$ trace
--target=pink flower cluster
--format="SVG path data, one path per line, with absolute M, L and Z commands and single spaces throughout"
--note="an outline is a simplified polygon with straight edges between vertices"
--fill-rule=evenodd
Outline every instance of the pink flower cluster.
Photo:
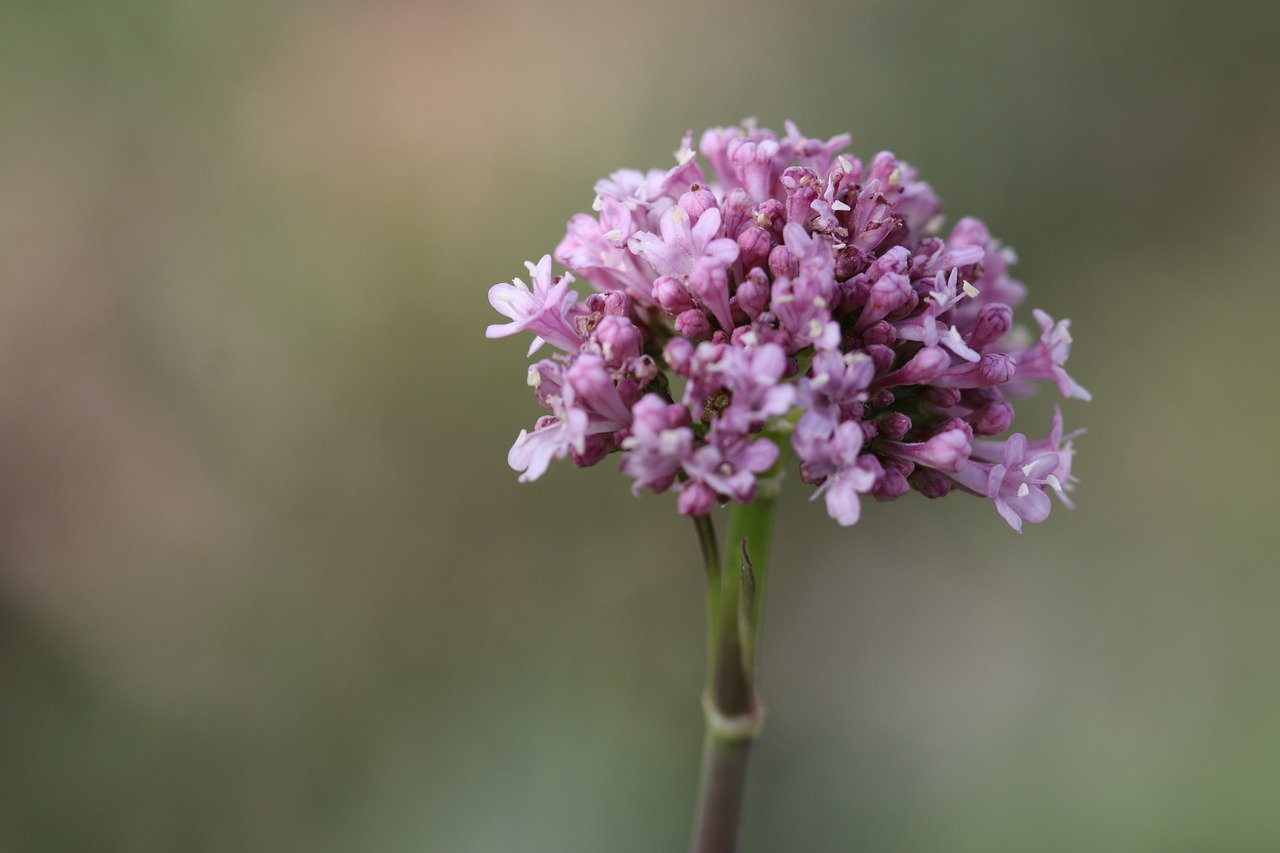
M 704 515 L 720 502 L 753 500 L 760 476 L 774 466 L 787 439 L 800 460 L 800 476 L 823 496 L 829 515 L 845 526 L 858 521 L 861 494 L 890 501 L 913 489 L 938 498 L 955 488 L 986 497 L 1015 529 L 1049 516 L 1048 489 L 1066 501 L 1073 450 L 1057 412 L 1049 437 L 1033 442 L 1018 432 L 1001 441 L 1014 419 L 1010 398 L 1028 393 L 1034 380 L 1051 380 L 1065 397 L 1089 398 L 1063 368 L 1070 347 L 1069 323 L 1035 311 L 1041 334 L 1033 341 L 1013 324 L 1013 308 L 1023 300 L 1026 288 L 1006 275 L 1013 258 L 976 218 L 963 218 L 943 235 L 940 202 L 912 167 L 883 151 L 868 165 L 841 153 L 850 138 L 806 139 L 789 122 L 782 137 L 746 122 L 744 127 L 707 130 L 698 147 L 712 169 L 708 179 L 687 134 L 669 170 L 621 170 L 596 184 L 595 215 L 574 215 L 554 257 L 568 272 L 555 276 L 550 255 L 528 266 L 531 280 L 494 285 L 489 302 L 511 322 L 487 328 L 488 338 L 528 331 L 535 336 L 530 355 L 546 342 L 562 352 L 531 365 L 528 381 L 549 413 L 518 437 L 508 457 L 523 482 L 539 478 L 553 458 L 569 457 L 583 467 L 616 452 L 635 492 L 676 490 L 681 514 Z M 595 290 L 583 299 L 572 287 L 580 278 Z

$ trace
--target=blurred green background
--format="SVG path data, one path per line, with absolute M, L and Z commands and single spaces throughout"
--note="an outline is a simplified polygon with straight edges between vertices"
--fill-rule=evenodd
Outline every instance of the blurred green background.
M 590 208 L 592 181 L 621 166 L 665 166 L 684 131 L 756 116 L 768 127 L 790 118 L 815 137 L 851 131 L 860 157 L 888 147 L 921 168 L 953 215 L 977 214 L 1018 251 L 1033 305 L 1074 320 L 1072 372 L 1096 400 L 1066 405 L 1067 424 L 1090 429 L 1077 444 L 1078 507 L 1015 536 L 985 501 L 869 503 L 856 529 L 838 529 L 799 487 L 785 495 L 769 590 L 763 675 L 770 716 L 754 769 L 746 831 L 750 851 L 1274 851 L 1280 843 L 1280 581 L 1276 568 L 1276 353 L 1280 6 L 1258 2 L 1075 2 L 515 3 L 6 0 L 0 7 L 0 851 L 7 853 L 665 851 L 685 848 L 699 757 L 703 601 L 694 533 L 667 496 L 634 498 L 612 462 L 581 472 L 561 463 L 536 485 L 518 486 L 504 459 L 512 439 L 540 413 L 525 384 L 524 340 L 485 341 L 486 290 L 554 247 L 570 214 Z M 1051 394 L 1020 410 L 1021 426 L 1043 432 Z

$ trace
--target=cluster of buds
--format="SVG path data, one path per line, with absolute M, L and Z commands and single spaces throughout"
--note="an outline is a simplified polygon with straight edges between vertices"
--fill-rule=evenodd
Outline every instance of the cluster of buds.
M 1015 413 L 1009 400 L 1030 393 L 1036 380 L 1049 380 L 1066 397 L 1089 399 L 1064 369 L 1071 341 L 1067 323 L 1035 310 L 1039 338 L 1014 325 L 1013 312 L 1026 288 L 1006 274 L 1015 257 L 975 218 L 962 218 L 943 235 L 940 203 L 913 168 L 884 151 L 866 165 L 842 152 L 850 138 L 805 139 L 790 122 L 783 137 L 748 122 L 742 127 L 707 130 L 698 145 L 714 176 L 708 180 L 687 134 L 669 170 L 621 170 L 596 184 L 595 215 L 575 214 L 554 254 L 566 272 L 555 276 L 550 255 L 528 266 L 531 280 L 494 285 L 488 299 L 511 322 L 487 328 L 491 339 L 526 331 L 535 335 L 530 356 L 546 342 L 562 352 L 529 367 L 529 382 L 548 413 L 517 437 L 508 460 L 524 482 L 538 478 L 556 457 L 587 467 L 616 452 L 635 492 L 675 490 L 680 513 L 701 516 L 726 501 L 750 502 L 788 440 L 799 460 L 800 477 L 823 496 L 829 514 L 843 526 L 858 521 L 861 494 L 891 501 L 914 489 L 934 499 L 957 489 L 991 499 L 1014 529 L 1049 516 L 1048 489 L 1067 502 L 1073 451 L 1056 410 L 1050 434 L 1037 442 L 1009 432 Z M 583 300 L 571 287 L 581 279 L 595 290 Z

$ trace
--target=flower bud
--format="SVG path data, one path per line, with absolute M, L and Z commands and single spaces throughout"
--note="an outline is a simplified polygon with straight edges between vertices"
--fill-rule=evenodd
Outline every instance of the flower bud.
M 912 422 L 909 416 L 901 412 L 891 412 L 879 421 L 879 434 L 889 439 L 896 440 L 901 440 L 912 427 Z
M 666 343 L 663 353 L 663 359 L 676 375 L 688 377 L 690 372 L 694 353 L 694 347 L 690 341 L 679 337 L 673 337 Z
M 790 249 L 785 245 L 777 245 L 771 251 L 768 258 L 769 269 L 775 280 L 783 278 L 793 278 L 798 272 L 798 263 L 794 258 Z
M 979 409 L 993 402 L 1001 402 L 1003 398 L 1001 390 L 995 387 L 963 388 L 961 397 L 962 403 L 972 409 Z
M 769 282 L 764 272 L 757 267 L 751 270 L 737 288 L 734 297 L 734 303 L 743 313 L 746 317 L 753 321 L 759 318 L 767 304 L 770 294 Z
M 873 324 L 863 332 L 863 340 L 866 345 L 876 344 L 888 346 L 893 344 L 896 339 L 896 331 L 894 326 L 886 321 L 881 320 Z
M 678 204 L 689 216 L 690 224 L 695 224 L 705 210 L 718 207 L 715 195 L 705 188 L 699 188 L 685 193 L 680 198 Z
M 737 241 L 740 251 L 739 258 L 745 271 L 764 266 L 767 262 L 773 245 L 771 234 L 755 225 L 749 225 L 738 234 Z
M 592 333 L 592 338 L 607 362 L 614 367 L 620 366 L 623 361 L 639 357 L 643 350 L 643 341 L 641 333 L 629 319 L 613 315 L 605 315 L 596 326 Z
M 866 346 L 864 351 L 871 357 L 877 374 L 884 373 L 890 369 L 896 357 L 896 353 L 889 346 L 874 344 Z
M 936 499 L 946 496 L 952 489 L 952 480 L 944 474 L 928 468 L 918 468 L 908 479 L 911 486 L 930 499 Z
M 965 335 L 966 343 L 975 350 L 980 350 L 989 345 L 996 342 L 1008 332 L 1012 326 L 1013 311 L 1009 306 L 1001 303 L 988 303 L 982 307 Z
M 904 385 L 920 385 L 932 382 L 947 372 L 951 362 L 951 356 L 939 347 L 923 347 L 900 369 L 883 376 L 875 383 L 877 387 L 889 388 Z
M 1014 409 L 1009 403 L 1001 401 L 992 403 L 980 409 L 970 416 L 969 421 L 976 435 L 991 436 L 1002 434 L 1010 428 L 1014 415 Z
M 653 287 L 653 298 L 666 314 L 673 317 L 694 307 L 694 302 L 686 287 L 680 280 L 670 276 L 662 276 L 655 281 Z
M 882 389 L 872 393 L 869 398 L 869 402 L 873 408 L 886 408 L 894 404 L 896 398 L 892 391 L 886 389 Z
M 938 387 L 965 388 L 1001 385 L 1013 379 L 1016 361 L 1007 355 L 997 353 L 983 356 L 978 363 L 964 363 L 951 368 L 933 380 L 933 384 Z
M 729 192 L 725 200 L 720 206 L 723 227 L 725 235 L 731 238 L 737 238 L 743 229 L 754 222 L 755 207 L 746 192 L 741 188 L 736 188 Z
M 896 470 L 886 467 L 883 475 L 872 489 L 872 494 L 877 501 L 884 502 L 895 500 L 905 494 L 911 489 L 905 476 Z
M 961 399 L 961 390 L 952 388 L 941 388 L 929 387 L 926 391 L 926 397 L 933 405 L 943 409 L 947 409 L 957 405 Z
M 712 328 L 709 319 L 700 311 L 696 309 L 690 309 L 683 312 L 676 318 L 675 327 L 679 333 L 690 340 L 699 341 L 708 339 L 711 335 Z
M 611 436 L 606 434 L 594 434 L 585 436 L 581 452 L 575 448 L 570 454 L 575 467 L 589 467 L 596 464 L 617 448 Z

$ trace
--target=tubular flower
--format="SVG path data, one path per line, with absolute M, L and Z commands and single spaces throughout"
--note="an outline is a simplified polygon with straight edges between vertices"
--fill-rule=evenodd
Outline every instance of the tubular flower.
M 776 468 L 786 442 L 799 458 L 801 476 L 842 526 L 858 521 L 861 495 L 892 501 L 914 488 L 932 499 L 960 491 L 986 497 L 1015 530 L 1048 517 L 1051 490 L 1069 507 L 1073 445 L 1057 410 L 1049 437 L 1031 442 L 1021 432 L 1002 439 L 1014 421 L 1013 399 L 1048 381 L 1068 399 L 1090 396 L 1064 369 L 1070 346 L 1069 322 L 1035 310 L 1039 338 L 1027 334 L 1012 320 L 1027 288 L 1007 275 L 1017 256 L 970 216 L 943 232 L 940 201 L 912 167 L 883 151 L 867 165 L 843 152 L 850 138 L 807 139 L 789 122 L 782 137 L 747 120 L 742 127 L 709 129 L 699 137 L 706 172 L 686 134 L 669 169 L 621 170 L 596 183 L 593 212 L 573 215 L 554 255 L 566 272 L 553 276 L 550 255 L 528 266 L 533 286 L 516 279 L 490 288 L 490 304 L 511 322 L 488 327 L 488 338 L 532 332 L 532 352 L 546 341 L 560 351 L 530 368 L 530 382 L 547 413 L 518 437 L 508 457 L 523 482 L 538 478 L 556 457 L 591 466 L 615 452 L 635 491 L 677 492 L 680 513 L 699 516 L 728 501 L 753 501 L 761 478 Z M 576 279 L 596 289 L 583 300 L 570 286 Z

